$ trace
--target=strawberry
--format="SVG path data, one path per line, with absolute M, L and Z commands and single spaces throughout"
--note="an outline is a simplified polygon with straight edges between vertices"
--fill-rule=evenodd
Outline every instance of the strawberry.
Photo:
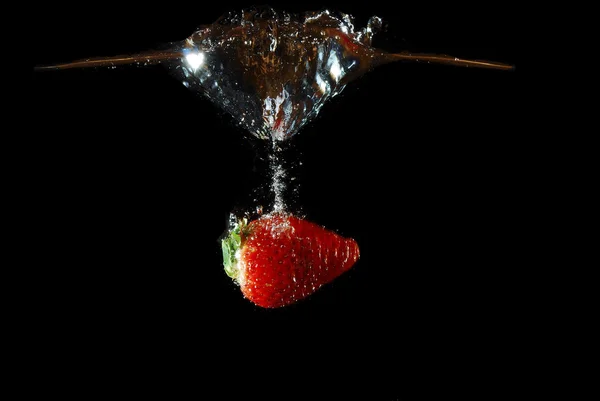
M 238 283 L 244 296 L 257 305 L 266 308 L 275 308 L 292 304 L 307 297 L 351 268 L 359 257 L 359 247 L 354 239 L 344 237 L 319 225 L 287 213 L 273 212 L 250 222 L 244 219 L 234 225 L 222 242 L 225 272 Z

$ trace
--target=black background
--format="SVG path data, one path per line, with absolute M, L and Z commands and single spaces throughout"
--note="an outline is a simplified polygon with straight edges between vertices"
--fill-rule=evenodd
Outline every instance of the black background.
M 524 245 L 516 232 L 524 211 L 526 180 L 520 173 L 526 139 L 518 128 L 518 73 L 432 65 L 398 63 L 377 68 L 351 84 L 323 108 L 319 116 L 294 138 L 289 155 L 303 161 L 292 173 L 297 179 L 296 205 L 307 218 L 359 241 L 362 257 L 352 270 L 298 305 L 269 311 L 250 304 L 223 271 L 219 240 L 231 211 L 256 207 L 266 177 L 263 145 L 250 137 L 207 100 L 185 88 L 162 67 L 74 70 L 33 74 L 32 129 L 27 136 L 33 163 L 31 212 L 37 223 L 34 232 L 43 245 L 39 251 L 44 267 L 37 277 L 45 289 L 41 314 L 51 327 L 76 327 L 81 336 L 92 333 L 107 337 L 129 334 L 133 342 L 151 333 L 168 333 L 170 337 L 206 336 L 225 324 L 237 327 L 223 342 L 228 347 L 246 336 L 239 331 L 253 326 L 251 321 L 309 329 L 309 337 L 323 336 L 324 326 L 345 334 L 355 349 L 389 351 L 396 356 L 424 345 L 450 350 L 494 347 L 500 354 L 511 338 L 519 273 L 523 262 L 515 256 Z M 40 35 L 34 53 L 34 64 L 51 64 L 89 57 L 134 53 L 186 38 L 199 25 L 212 22 L 224 12 L 250 5 L 221 4 L 129 4 L 104 2 L 77 8 L 53 4 L 36 5 L 36 30 Z M 330 7 L 353 15 L 360 29 L 371 15 L 379 15 L 388 27 L 374 39 L 374 46 L 393 51 L 433 52 L 517 64 L 516 13 L 499 5 L 480 7 L 429 4 L 341 5 L 329 2 L 274 6 L 294 12 Z M 210 346 L 223 346 L 213 339 Z

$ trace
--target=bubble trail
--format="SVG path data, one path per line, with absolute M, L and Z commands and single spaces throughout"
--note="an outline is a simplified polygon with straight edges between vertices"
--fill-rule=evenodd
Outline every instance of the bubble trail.
M 281 154 L 282 150 L 277 143 L 277 141 L 273 141 L 273 145 L 269 156 L 271 180 L 271 191 L 274 197 L 273 204 L 273 212 L 284 212 L 287 208 L 284 195 L 287 189 L 287 172 L 283 164 L 282 156 Z

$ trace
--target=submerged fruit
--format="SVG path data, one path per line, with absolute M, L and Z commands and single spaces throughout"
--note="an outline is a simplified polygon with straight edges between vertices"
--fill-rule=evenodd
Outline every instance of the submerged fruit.
M 281 307 L 292 304 L 307 297 L 351 268 L 359 258 L 359 247 L 354 239 L 344 237 L 319 225 L 285 212 L 268 214 L 250 222 L 243 221 L 237 224 L 222 241 L 224 262 L 225 269 L 228 275 L 237 281 L 245 297 L 257 305 L 267 308 Z

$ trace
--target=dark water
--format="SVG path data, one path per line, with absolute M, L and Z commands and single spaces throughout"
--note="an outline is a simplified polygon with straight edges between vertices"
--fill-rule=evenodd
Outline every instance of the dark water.
M 229 116 L 187 89 L 160 67 L 73 71 L 38 74 L 32 77 L 29 131 L 24 136 L 31 165 L 28 206 L 37 223 L 35 233 L 44 265 L 32 278 L 45 289 L 43 300 L 34 310 L 44 325 L 60 328 L 74 327 L 144 333 L 164 331 L 185 336 L 209 335 L 225 321 L 240 330 L 253 322 L 298 325 L 301 320 L 312 331 L 331 326 L 350 331 L 366 330 L 376 352 L 395 339 L 404 345 L 427 342 L 422 335 L 446 338 L 456 333 L 456 341 L 486 341 L 487 335 L 512 327 L 515 298 L 524 262 L 516 256 L 523 245 L 521 227 L 525 214 L 527 179 L 521 174 L 529 133 L 519 131 L 519 104 L 518 73 L 399 63 L 383 66 L 354 82 L 322 109 L 320 115 L 292 139 L 301 165 L 294 167 L 296 193 L 291 203 L 309 219 L 358 240 L 362 257 L 352 270 L 304 302 L 282 310 L 263 310 L 247 302 L 223 270 L 219 240 L 232 210 L 254 207 L 269 195 L 264 189 L 268 168 L 263 144 L 233 124 Z M 156 44 L 183 39 L 201 23 L 210 23 L 224 11 L 221 7 L 182 13 L 180 9 L 123 9 L 106 7 L 84 11 L 76 18 L 63 16 L 59 5 L 40 10 L 54 14 L 36 25 L 44 39 L 33 52 L 36 65 L 92 56 L 129 53 L 154 48 Z M 362 22 L 375 13 L 390 25 L 373 44 L 393 51 L 414 50 L 517 63 L 512 10 L 479 10 L 482 19 L 473 20 L 463 8 L 430 9 L 419 5 L 401 5 L 399 15 L 386 6 L 341 7 Z M 475 340 L 459 334 L 479 330 Z

